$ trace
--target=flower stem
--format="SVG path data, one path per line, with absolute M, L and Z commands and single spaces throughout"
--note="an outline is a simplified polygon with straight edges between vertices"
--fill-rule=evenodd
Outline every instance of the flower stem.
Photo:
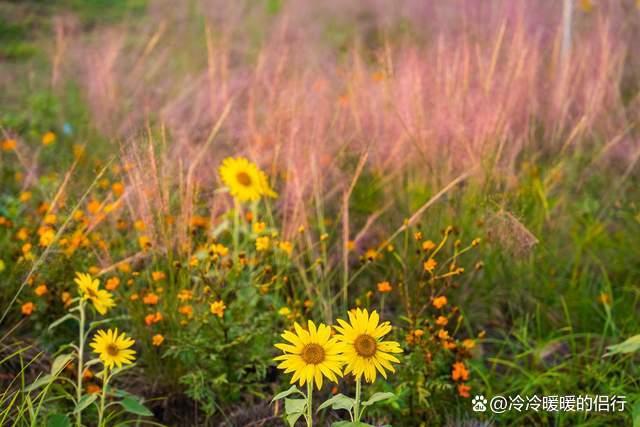
M 308 427 L 312 427 L 313 425 L 312 397 L 313 387 L 313 381 L 308 381 L 307 386 L 307 425 Z
M 238 261 L 237 256 L 238 258 L 239 238 L 240 216 L 240 204 L 234 197 L 233 232 L 232 236 L 233 240 L 234 263 Z
M 77 374 L 76 397 L 76 405 L 80 402 L 83 392 L 83 386 L 82 382 L 84 370 L 83 367 L 83 362 L 85 318 L 85 303 L 83 299 L 81 299 L 79 305 L 79 312 L 80 316 L 79 323 L 79 334 L 78 353 L 77 368 L 78 366 Z M 82 427 L 82 418 L 81 411 L 77 411 L 76 421 L 77 427 Z
M 101 394 L 99 413 L 98 426 L 101 427 L 103 426 L 104 413 L 105 405 L 106 391 L 109 379 L 110 379 L 109 374 L 109 369 L 105 365 L 103 376 L 104 379 Z
M 361 414 L 360 410 L 361 390 L 361 378 L 360 376 L 356 378 L 356 391 L 354 409 L 354 418 L 356 423 L 360 422 Z

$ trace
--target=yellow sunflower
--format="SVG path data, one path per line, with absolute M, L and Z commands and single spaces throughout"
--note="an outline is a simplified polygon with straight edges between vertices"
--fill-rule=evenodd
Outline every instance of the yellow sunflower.
M 95 334 L 93 340 L 90 345 L 99 356 L 103 363 L 106 369 L 111 369 L 115 366 L 120 367 L 123 365 L 131 364 L 135 359 L 135 351 L 129 348 L 134 344 L 134 340 L 128 337 L 123 333 L 119 335 L 117 328 L 114 330 L 110 329 L 106 331 L 100 330 Z
M 75 282 L 78 286 L 84 299 L 92 302 L 95 308 L 103 316 L 107 311 L 107 310 L 115 306 L 115 302 L 113 300 L 112 294 L 105 290 L 99 289 L 99 280 L 93 278 L 88 274 L 80 273 L 76 273 Z
M 312 321 L 308 321 L 308 331 L 303 329 L 296 321 L 294 325 L 295 333 L 286 330 L 281 336 L 289 343 L 279 343 L 274 346 L 286 354 L 276 357 L 274 360 L 283 362 L 278 365 L 278 369 L 284 369 L 286 373 L 294 372 L 291 383 L 299 381 L 300 386 L 304 386 L 305 382 L 312 383 L 313 379 L 318 389 L 322 387 L 324 375 L 330 380 L 337 383 L 337 376 L 342 376 L 341 347 L 339 343 L 335 338 L 331 338 L 331 327 L 323 324 L 315 325 Z
M 399 343 L 392 341 L 381 341 L 382 337 L 391 331 L 391 326 L 389 322 L 379 323 L 379 316 L 375 310 L 370 315 L 366 310 L 356 309 L 348 312 L 350 323 L 338 318 L 339 325 L 334 328 L 340 333 L 335 337 L 344 344 L 343 357 L 346 364 L 345 373 L 352 372 L 358 380 L 364 373 L 365 380 L 370 383 L 375 382 L 377 370 L 386 378 L 386 370 L 396 372 L 390 362 L 399 363 L 398 359 L 389 353 L 402 353 Z
M 224 184 L 229 188 L 230 194 L 241 202 L 258 200 L 263 196 L 275 197 L 278 195 L 270 188 L 266 174 L 262 171 L 256 165 L 245 158 L 241 157 L 234 158 L 228 157 L 222 163 L 219 169 L 219 173 Z

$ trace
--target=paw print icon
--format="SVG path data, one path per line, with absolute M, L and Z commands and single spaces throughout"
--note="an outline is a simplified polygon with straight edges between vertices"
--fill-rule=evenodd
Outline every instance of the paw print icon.
M 488 402 L 486 398 L 482 395 L 477 395 L 475 396 L 474 396 L 471 403 L 472 403 L 472 407 L 473 411 L 478 412 L 485 412 L 487 408 L 487 404 Z

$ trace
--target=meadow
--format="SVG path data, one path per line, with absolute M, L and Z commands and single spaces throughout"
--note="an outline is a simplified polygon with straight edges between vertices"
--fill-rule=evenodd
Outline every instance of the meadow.
M 58 0 L 0 1 L 0 425 L 15 426 L 518 426 L 640 426 L 640 3 L 633 0 L 462 0 L 438 1 L 398 0 L 297 2 L 284 0 Z M 552 408 L 549 398 L 603 396 L 622 402 L 599 410 Z M 522 397 L 525 404 L 500 411 L 479 408 L 496 396 Z M 546 397 L 538 408 L 527 399 Z

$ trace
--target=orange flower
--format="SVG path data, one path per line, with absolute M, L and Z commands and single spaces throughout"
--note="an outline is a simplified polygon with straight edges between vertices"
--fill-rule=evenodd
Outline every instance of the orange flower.
M 210 310 L 212 314 L 216 315 L 220 318 L 224 317 L 224 312 L 226 308 L 226 306 L 222 300 L 220 300 L 213 302 L 210 306 Z
M 145 318 L 145 324 L 148 326 L 159 322 L 163 320 L 163 315 L 159 312 L 155 312 L 157 313 L 148 314 Z
M 125 187 L 124 186 L 121 182 L 117 182 L 112 184 L 111 189 L 115 196 L 120 197 L 124 192 Z
M 46 146 L 50 145 L 54 143 L 56 139 L 56 134 L 50 131 L 45 133 L 42 136 L 42 144 Z
M 439 309 L 446 305 L 448 301 L 447 300 L 446 296 L 441 296 L 433 299 L 432 304 L 436 309 Z
M 433 259 L 431 258 L 424 262 L 423 266 L 425 271 L 429 272 L 433 272 L 437 265 L 437 262 Z
M 161 334 L 157 334 L 152 337 L 152 345 L 157 347 L 158 346 L 159 346 L 164 342 L 165 338 Z
M 391 292 L 392 288 L 391 284 L 387 281 L 384 281 L 377 284 L 377 288 L 380 293 L 386 293 Z
M 181 290 L 180 290 L 177 296 L 177 297 L 180 301 L 181 302 L 185 302 L 191 300 L 193 296 L 193 292 L 191 290 L 183 289 Z
M 166 274 L 162 271 L 155 271 L 151 273 L 153 281 L 160 281 L 165 279 L 166 278 Z
M 88 380 L 92 378 L 94 376 L 91 370 L 87 368 L 84 369 L 82 376 L 84 380 Z
M 89 383 L 88 385 L 87 383 L 86 389 L 88 394 L 97 394 L 101 392 L 101 387 L 93 383 Z
M 434 249 L 436 246 L 434 242 L 430 240 L 425 240 L 422 245 L 422 249 L 425 251 L 428 251 Z
M 7 139 L 2 142 L 2 150 L 5 151 L 14 151 L 17 145 L 17 141 L 14 139 Z
M 145 250 L 151 247 L 152 246 L 150 238 L 147 236 L 140 236 L 138 240 L 139 245 L 141 249 Z
M 469 350 L 473 349 L 475 346 L 475 341 L 471 339 L 465 339 L 462 343 L 465 348 Z
M 159 299 L 159 297 L 155 294 L 152 292 L 147 294 L 146 294 L 143 299 L 143 303 L 149 305 L 155 305 L 158 303 Z
M 21 310 L 22 314 L 28 316 L 32 314 L 35 309 L 35 306 L 33 302 L 26 302 L 21 306 Z
M 463 384 L 459 384 L 457 387 L 458 393 L 461 397 L 465 398 L 469 398 L 470 397 L 470 393 L 471 387 L 467 385 Z
M 188 316 L 190 319 L 193 315 L 193 307 L 190 305 L 183 305 L 178 308 L 179 313 Z
M 110 291 L 114 291 L 118 288 L 120 284 L 120 280 L 119 278 L 114 276 L 108 279 L 105 284 L 105 288 Z
M 442 339 L 440 340 L 445 340 L 449 339 L 449 335 L 447 330 L 443 329 L 440 329 L 438 333 L 438 338 Z
M 95 214 L 99 212 L 101 205 L 102 204 L 98 201 L 94 199 L 90 201 L 87 206 L 87 211 L 91 214 Z
M 64 291 L 66 292 L 62 292 L 61 297 L 61 301 L 63 302 L 64 306 L 65 307 L 66 307 L 71 304 L 71 302 L 72 298 L 71 293 Z
M 35 291 L 34 291 L 37 296 L 40 297 L 44 295 L 48 292 L 48 288 L 47 288 L 46 284 L 42 284 L 37 287 L 36 287 Z
M 469 378 L 469 372 L 465 366 L 463 362 L 456 362 L 453 364 L 452 375 L 452 379 L 455 381 L 467 381 Z
M 443 316 L 439 316 L 436 321 L 436 324 L 440 326 L 444 326 L 448 324 L 448 320 L 447 318 Z

